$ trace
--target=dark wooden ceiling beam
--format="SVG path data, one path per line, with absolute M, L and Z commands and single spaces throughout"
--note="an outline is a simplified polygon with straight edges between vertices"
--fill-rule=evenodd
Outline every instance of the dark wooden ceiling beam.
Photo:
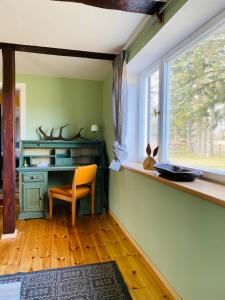
M 0 49 L 8 48 L 9 47 L 15 51 L 25 52 L 42 54 L 53 55 L 61 56 L 74 57 L 85 58 L 102 60 L 106 60 L 113 61 L 116 55 L 114 54 L 91 52 L 77 50 L 58 48 L 47 47 L 28 45 L 17 44 L 5 43 L 0 43 Z
M 118 1 L 112 0 L 82 0 L 84 1 L 78 0 L 52 0 L 55 1 L 72 2 L 76 3 L 80 3 L 101 8 L 115 10 L 119 10 L 128 12 L 141 13 L 151 15 L 153 15 L 159 12 L 163 5 L 165 5 L 165 1 L 143 0 L 122 0 Z

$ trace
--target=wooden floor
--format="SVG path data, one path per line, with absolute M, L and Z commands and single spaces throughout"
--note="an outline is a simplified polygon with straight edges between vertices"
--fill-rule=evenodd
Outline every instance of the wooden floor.
M 148 300 L 171 299 L 168 295 L 165 288 L 159 282 L 153 272 L 146 264 L 144 260 L 121 230 L 116 222 L 108 214 L 94 217 L 88 216 L 78 218 L 77 229 L 72 229 L 67 217 L 69 213 L 67 210 L 54 213 L 54 218 L 53 223 L 43 219 L 35 220 L 17 221 L 17 228 L 20 232 L 17 240 L 0 241 L 0 274 L 7 274 L 11 273 L 32 271 L 44 269 L 65 267 L 93 263 L 104 262 L 112 260 L 116 261 L 134 299 Z M 2 208 L 0 208 L 0 234 L 2 231 Z

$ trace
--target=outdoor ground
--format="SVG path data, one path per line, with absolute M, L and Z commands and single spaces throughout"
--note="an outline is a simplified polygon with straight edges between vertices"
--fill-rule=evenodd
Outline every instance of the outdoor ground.
M 207 158 L 193 153 L 183 152 L 174 152 L 170 154 L 170 161 L 174 162 L 175 163 L 183 164 L 198 167 L 202 167 L 204 166 L 205 168 L 219 170 L 225 170 L 225 156 L 215 156 Z

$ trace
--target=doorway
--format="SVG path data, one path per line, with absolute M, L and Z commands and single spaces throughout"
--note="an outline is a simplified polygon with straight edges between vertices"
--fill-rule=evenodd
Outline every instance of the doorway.
M 26 138 L 26 84 L 24 83 L 16 83 L 16 129 L 15 144 L 16 162 L 16 166 L 18 166 L 19 162 L 20 149 L 19 145 L 20 141 L 21 140 Z M 2 171 L 3 164 L 2 163 L 3 159 L 2 152 L 3 147 L 2 142 L 2 125 L 3 107 L 2 102 L 3 104 L 2 97 L 2 82 L 0 82 L 0 235 L 1 235 L 3 228 L 2 229 L 3 221 L 3 195 L 2 186 L 3 182 L 2 180 L 3 176 Z M 19 178 L 17 174 L 16 175 L 16 199 L 18 205 L 19 203 Z

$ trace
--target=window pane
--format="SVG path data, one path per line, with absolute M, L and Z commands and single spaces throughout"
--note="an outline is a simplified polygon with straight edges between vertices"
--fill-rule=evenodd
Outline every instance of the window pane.
M 158 146 L 158 121 L 159 101 L 159 71 L 157 70 L 150 76 L 149 81 L 149 108 L 150 112 L 149 125 L 149 143 L 150 141 L 152 147 L 154 147 Z
M 200 41 L 193 47 L 169 63 L 169 118 L 169 160 L 176 163 L 185 164 L 208 169 L 225 170 L 225 29 L 219 31 Z
M 156 71 L 152 72 L 149 76 L 145 78 L 144 93 L 144 98 L 143 96 L 144 102 L 143 120 L 144 122 L 142 129 L 143 127 L 143 138 L 142 153 L 142 157 L 146 157 L 146 147 L 148 143 L 150 144 L 152 149 L 157 146 L 158 146 L 158 125 L 159 95 L 159 70 L 157 69 Z

